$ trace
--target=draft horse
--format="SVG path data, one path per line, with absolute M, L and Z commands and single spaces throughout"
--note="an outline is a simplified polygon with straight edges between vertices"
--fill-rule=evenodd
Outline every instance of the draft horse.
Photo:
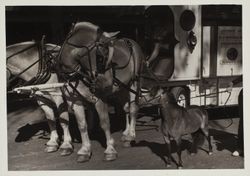
M 110 124 L 109 120 L 107 99 L 123 88 L 128 89 L 129 106 L 129 110 L 132 121 L 124 132 L 125 137 L 122 138 L 126 140 L 131 140 L 135 138 L 135 133 L 136 113 L 138 109 L 136 103 L 136 94 L 138 87 L 138 81 L 137 79 L 140 72 L 141 63 L 144 58 L 142 51 L 138 44 L 134 41 L 126 38 L 118 39 L 115 37 L 118 32 L 110 33 L 103 31 L 97 26 L 88 22 L 79 22 L 73 26 L 62 47 L 58 60 L 60 70 L 62 79 L 69 82 L 68 86 L 64 88 L 64 90 L 68 104 L 73 110 L 76 116 L 82 140 L 82 145 L 78 153 L 78 162 L 84 162 L 89 160 L 91 156 L 91 144 L 88 136 L 86 119 L 84 110 L 89 102 L 90 103 L 94 104 L 100 119 L 100 126 L 104 131 L 106 138 L 106 149 L 104 152 L 104 160 L 110 161 L 117 159 L 117 152 L 114 147 L 115 143 L 110 131 Z
M 52 73 L 52 67 L 54 60 L 61 47 L 53 44 L 44 44 L 41 42 L 28 41 L 11 45 L 6 48 L 7 58 L 6 62 L 7 80 L 7 85 L 11 85 L 18 77 L 24 80 L 24 84 L 18 86 L 25 86 L 30 85 L 43 84 L 58 83 L 58 78 L 56 72 Z M 39 105 L 44 112 L 46 116 L 50 130 L 50 138 L 46 145 L 45 152 L 55 152 L 60 148 L 62 156 L 71 154 L 73 152 L 73 148 L 71 142 L 71 138 L 68 127 L 69 117 L 65 103 L 60 88 L 53 88 L 49 90 L 54 93 L 47 92 L 43 95 L 41 91 L 39 96 L 35 96 Z M 63 140 L 60 146 L 58 134 L 56 128 L 56 119 L 53 108 L 53 104 L 57 108 L 59 114 L 59 118 L 60 124 L 63 130 Z
M 167 167 L 171 167 L 171 150 L 170 139 L 172 139 L 176 142 L 177 148 L 178 159 L 178 163 L 177 167 L 182 169 L 183 163 L 181 157 L 181 137 L 187 134 L 191 134 L 193 139 L 193 144 L 191 150 L 191 154 L 194 154 L 196 152 L 198 139 L 200 133 L 201 134 L 206 137 L 209 147 L 208 154 L 211 155 L 212 153 L 212 148 L 211 141 L 208 128 L 208 115 L 206 110 L 198 106 L 191 106 L 187 108 L 181 107 L 183 106 L 178 105 L 173 95 L 169 92 L 164 92 L 161 97 L 161 107 L 162 121 L 161 128 L 164 138 L 166 144 L 167 144 L 168 151 L 167 158 L 168 156 L 167 163 Z

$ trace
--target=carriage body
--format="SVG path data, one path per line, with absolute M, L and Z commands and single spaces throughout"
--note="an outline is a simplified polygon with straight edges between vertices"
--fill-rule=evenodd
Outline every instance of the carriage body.
M 170 48 L 171 57 L 174 61 L 172 74 L 164 79 L 161 83 L 163 87 L 170 87 L 175 95 L 176 99 L 179 100 L 179 104 L 185 106 L 189 104 L 194 105 L 198 105 L 210 107 L 218 107 L 228 105 L 230 106 L 238 104 L 238 95 L 242 87 L 242 83 L 234 85 L 232 92 L 228 93 L 226 90 L 230 82 L 242 75 L 242 42 L 241 19 L 239 19 L 241 12 L 241 6 L 223 6 L 223 8 L 210 6 L 190 5 L 185 5 L 183 6 L 168 6 L 165 11 L 169 14 L 167 9 L 170 8 L 172 12 L 165 21 L 171 21 L 173 28 L 172 34 L 173 34 L 175 40 L 169 40 L 170 44 L 174 46 Z M 155 8 L 154 5 L 148 8 Z

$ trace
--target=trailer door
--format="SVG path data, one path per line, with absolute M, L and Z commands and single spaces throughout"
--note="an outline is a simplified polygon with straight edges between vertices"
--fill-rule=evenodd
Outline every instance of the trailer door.
M 176 40 L 177 38 L 177 43 L 174 48 L 174 71 L 170 79 L 171 81 L 180 80 L 195 80 L 201 77 L 201 38 L 201 10 L 200 6 L 194 6 L 171 6 L 174 16 L 174 32 Z

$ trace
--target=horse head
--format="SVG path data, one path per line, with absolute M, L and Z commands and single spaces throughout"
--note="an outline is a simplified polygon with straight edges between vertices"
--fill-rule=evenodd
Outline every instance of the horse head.
M 63 45 L 59 59 L 63 70 L 68 73 L 77 72 L 81 74 L 83 78 L 88 80 L 91 86 L 91 90 L 94 91 L 97 89 L 102 90 L 107 88 L 111 88 L 113 83 L 112 63 L 112 59 L 114 51 L 113 43 L 114 39 L 118 32 L 110 33 L 102 31 L 99 27 L 91 23 L 87 22 L 81 22 L 75 24 L 70 32 Z
M 176 104 L 177 106 L 177 102 L 175 98 L 173 93 L 168 89 L 169 90 L 164 90 L 162 96 L 162 100 L 161 100 L 163 104 L 167 105 L 168 104 Z

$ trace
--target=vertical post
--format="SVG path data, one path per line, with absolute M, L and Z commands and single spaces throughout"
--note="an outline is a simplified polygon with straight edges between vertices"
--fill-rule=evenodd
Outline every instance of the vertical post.
M 216 77 L 217 75 L 217 55 L 218 39 L 218 26 L 212 26 L 211 29 L 211 38 L 210 42 L 211 40 L 210 47 L 210 77 Z

